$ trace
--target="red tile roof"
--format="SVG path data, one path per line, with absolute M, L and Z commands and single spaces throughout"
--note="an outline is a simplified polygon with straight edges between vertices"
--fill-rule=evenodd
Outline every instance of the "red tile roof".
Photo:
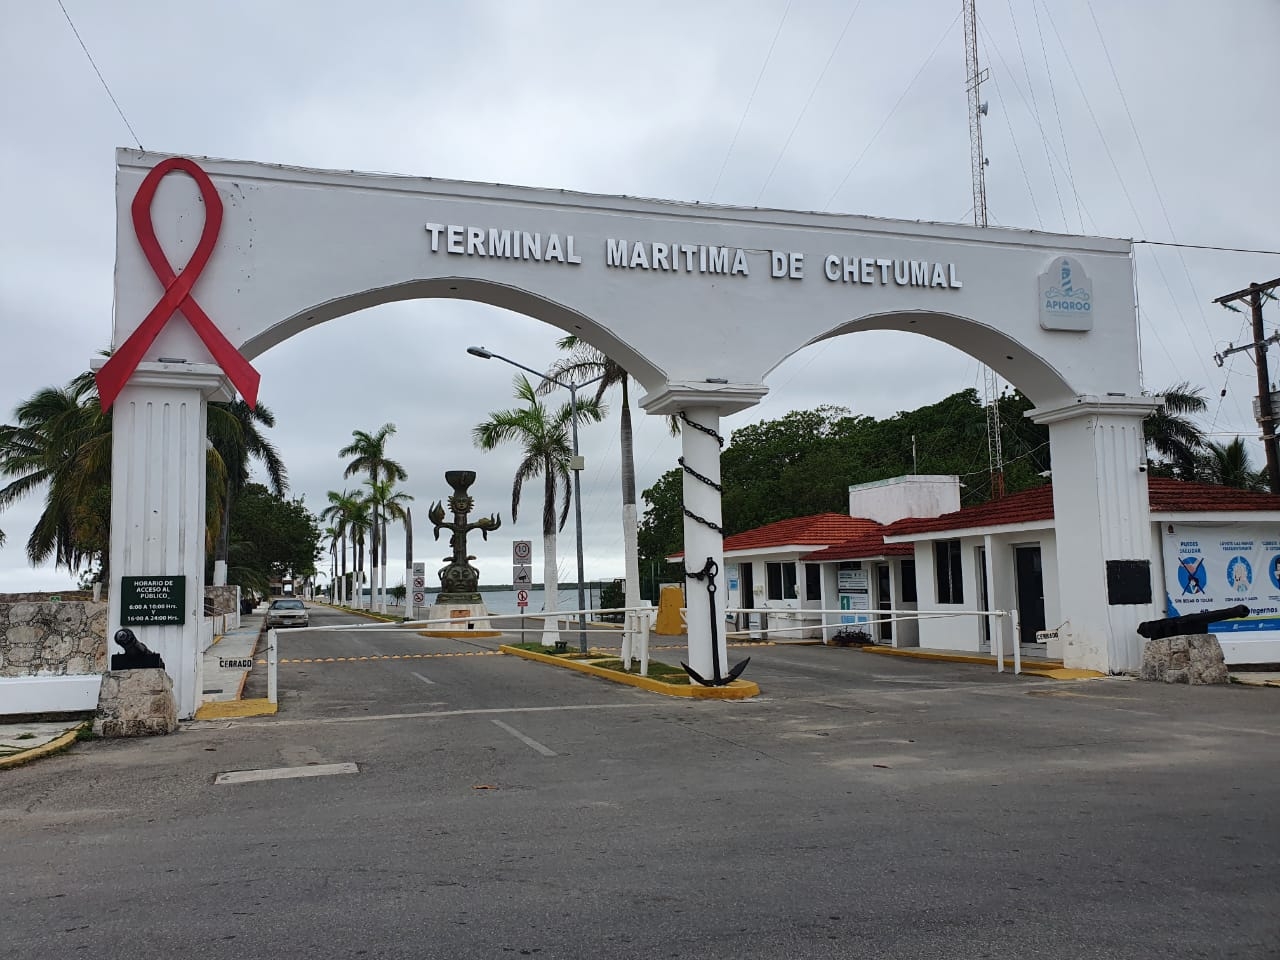
M 1148 477 L 1150 507 L 1153 512 L 1280 511 L 1280 497 L 1269 493 L 1247 491 L 1229 487 L 1181 481 L 1158 477 Z
M 933 518 L 906 518 L 889 525 L 885 531 L 886 536 L 898 537 L 927 532 L 1051 522 L 1054 517 L 1051 483 L 1039 487 Z M 1226 487 L 1148 476 L 1150 510 L 1155 513 L 1236 512 L 1280 511 L 1280 496 Z
M 1007 496 L 1003 498 L 931 518 L 905 518 L 888 525 L 885 535 L 894 537 L 927 532 L 1019 524 L 1033 522 L 1051 522 L 1053 517 L 1052 486 L 1047 485 Z
M 727 537 L 724 542 L 724 552 L 793 546 L 804 547 L 825 546 L 879 530 L 882 525 L 872 520 L 830 512 L 809 516 L 782 520 Z M 681 552 L 671 556 L 683 557 Z
M 883 532 L 873 531 L 803 556 L 799 559 L 806 562 L 827 562 L 900 556 L 910 556 L 914 554 L 914 545 L 910 543 L 901 543 L 885 544 Z

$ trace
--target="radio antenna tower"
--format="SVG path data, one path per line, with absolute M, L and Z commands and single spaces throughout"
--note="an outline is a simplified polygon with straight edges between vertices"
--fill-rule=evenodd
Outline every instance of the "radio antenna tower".
M 966 86 L 968 101 L 974 224 L 979 227 L 988 227 L 988 221 L 985 184 L 985 167 L 987 162 L 983 152 L 981 117 L 987 113 L 987 104 L 981 101 L 980 86 L 990 72 L 980 68 L 978 57 L 977 28 L 975 0 L 962 0 L 963 6 L 966 53 Z M 999 377 L 992 368 L 984 364 L 983 370 L 991 492 L 992 499 L 1003 497 L 1005 492 L 1004 472 L 999 405 Z

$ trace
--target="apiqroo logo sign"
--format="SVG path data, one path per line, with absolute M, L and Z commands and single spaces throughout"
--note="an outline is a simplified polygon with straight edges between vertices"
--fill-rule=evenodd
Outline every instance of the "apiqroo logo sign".
M 1087 331 L 1092 329 L 1093 286 L 1080 263 L 1072 257 L 1062 256 L 1053 258 L 1048 268 L 1038 277 L 1039 307 L 1040 326 L 1045 330 Z

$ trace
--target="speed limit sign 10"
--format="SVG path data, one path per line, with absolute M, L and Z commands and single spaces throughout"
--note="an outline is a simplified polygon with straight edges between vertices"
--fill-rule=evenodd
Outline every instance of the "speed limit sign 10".
M 521 565 L 530 563 L 532 558 L 532 541 L 526 540 L 513 541 L 513 564 L 517 565 Z

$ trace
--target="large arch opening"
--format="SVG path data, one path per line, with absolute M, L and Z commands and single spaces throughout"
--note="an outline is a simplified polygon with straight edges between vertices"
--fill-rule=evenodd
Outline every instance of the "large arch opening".
M 952 313 L 924 311 L 895 311 L 870 314 L 840 323 L 811 339 L 801 350 L 849 334 L 864 331 L 894 331 L 919 335 L 948 345 L 990 367 L 1040 407 L 1066 402 L 1078 392 L 1049 361 L 1006 333 L 990 325 Z M 778 361 L 768 372 L 774 371 L 798 350 Z
M 321 303 L 269 325 L 242 345 L 242 354 L 251 359 L 318 324 L 380 305 L 411 300 L 463 300 L 498 307 L 545 323 L 583 340 L 622 366 L 646 389 L 653 389 L 665 381 L 665 373 L 650 360 L 642 356 L 605 325 L 592 318 L 543 296 L 513 285 L 464 277 L 443 277 L 410 281 L 362 291 Z

